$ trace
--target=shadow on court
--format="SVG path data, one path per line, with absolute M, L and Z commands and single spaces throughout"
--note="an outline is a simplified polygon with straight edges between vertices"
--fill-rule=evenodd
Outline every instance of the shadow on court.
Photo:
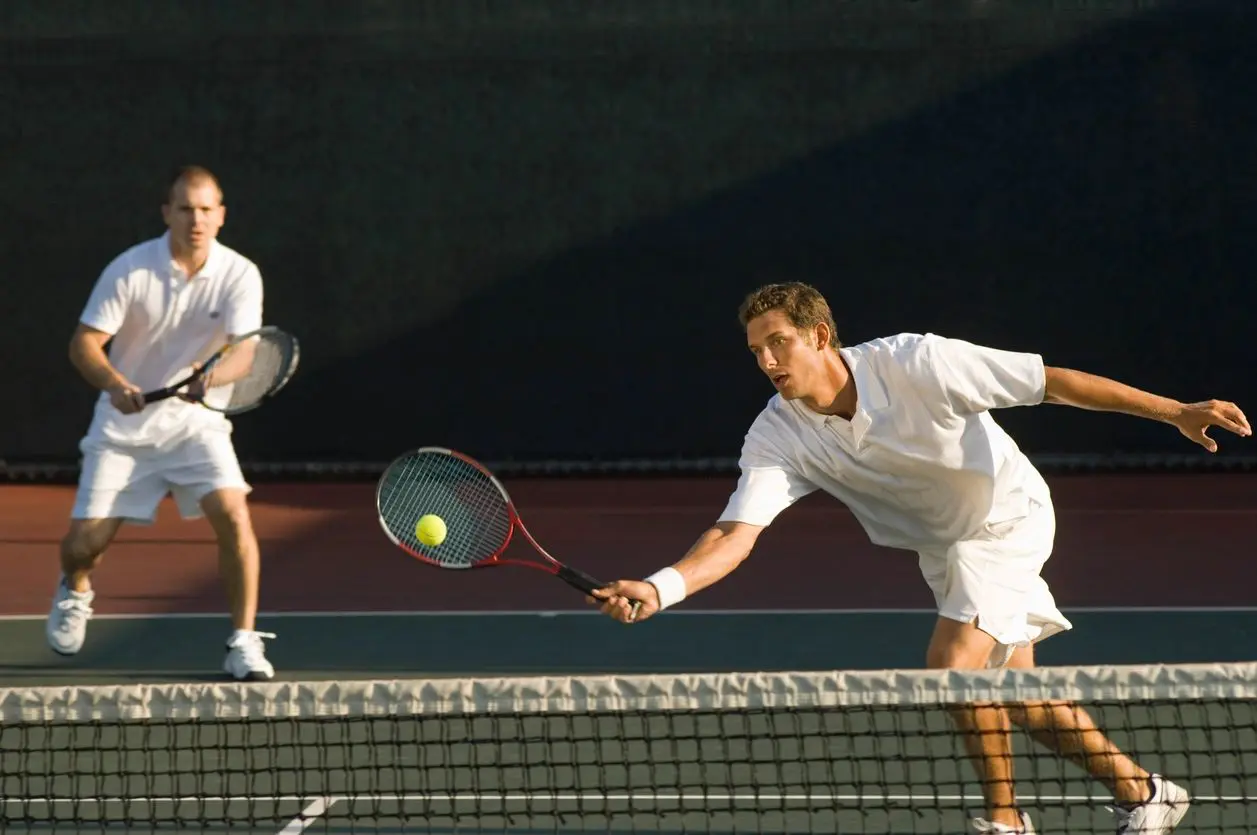
M 687 614 L 676 612 L 631 628 L 591 614 L 270 616 L 259 618 L 259 629 L 277 634 L 267 649 L 283 680 L 512 675 L 907 668 L 919 667 L 934 619 L 931 613 L 856 613 Z M 7 687 L 53 684 L 224 680 L 219 671 L 229 623 L 222 617 L 160 619 L 98 619 L 92 623 L 86 648 L 75 658 L 61 658 L 47 649 L 42 619 L 0 621 L 0 683 Z M 1043 642 L 1038 658 L 1043 665 L 1189 663 L 1252 660 L 1257 638 L 1257 610 L 1205 612 L 1135 611 L 1123 613 L 1067 612 L 1076 629 Z

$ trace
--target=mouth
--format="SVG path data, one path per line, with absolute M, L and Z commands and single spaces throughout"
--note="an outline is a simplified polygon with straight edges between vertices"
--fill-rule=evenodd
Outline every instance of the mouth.
M 779 388 L 789 380 L 789 374 L 785 372 L 778 372 L 769 376 L 774 385 Z

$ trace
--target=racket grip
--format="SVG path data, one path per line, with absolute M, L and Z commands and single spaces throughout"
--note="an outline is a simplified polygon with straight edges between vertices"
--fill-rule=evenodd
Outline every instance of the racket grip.
M 571 586 L 590 595 L 597 589 L 602 588 L 606 584 L 585 573 L 561 564 L 558 570 L 557 575 Z
M 570 585 L 592 596 L 593 591 L 606 585 L 589 575 L 576 569 L 561 565 L 558 570 L 558 576 Z M 642 604 L 638 601 L 633 601 L 630 621 L 635 619 Z

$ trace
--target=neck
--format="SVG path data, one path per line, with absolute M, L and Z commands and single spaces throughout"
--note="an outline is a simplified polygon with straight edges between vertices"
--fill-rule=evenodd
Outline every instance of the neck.
M 820 381 L 813 394 L 801 398 L 808 408 L 821 414 L 834 415 L 850 420 L 854 415 L 858 401 L 858 396 L 850 370 L 842 356 L 836 351 L 828 351 Z
M 170 246 L 172 258 L 185 272 L 190 277 L 198 273 L 206 264 L 209 254 L 209 245 L 197 248 L 183 246 L 171 239 Z

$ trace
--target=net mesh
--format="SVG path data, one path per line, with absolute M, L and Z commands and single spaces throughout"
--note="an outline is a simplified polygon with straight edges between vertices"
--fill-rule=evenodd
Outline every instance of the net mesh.
M 67 831 L 398 832 L 782 832 L 953 833 L 971 831 L 970 817 L 984 813 L 980 788 L 948 709 L 977 701 L 1073 700 L 1091 713 L 1117 743 L 1149 770 L 1164 774 L 1192 793 L 1193 803 L 1178 832 L 1237 833 L 1257 830 L 1257 664 L 1049 668 L 1033 671 L 690 674 L 676 675 L 75 687 L 6 690 L 0 694 L 0 788 L 5 832 Z M 1019 802 L 1040 833 L 1115 832 L 1108 791 L 1018 730 L 1013 738 Z

